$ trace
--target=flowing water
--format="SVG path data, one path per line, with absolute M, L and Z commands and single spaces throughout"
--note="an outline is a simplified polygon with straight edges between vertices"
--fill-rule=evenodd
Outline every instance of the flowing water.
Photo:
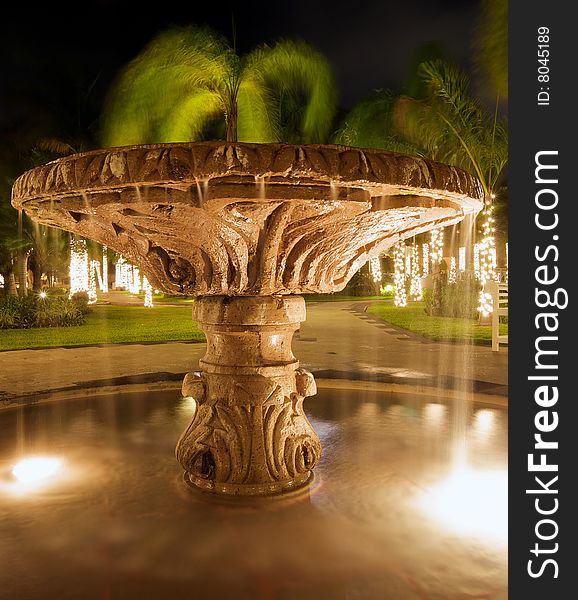
M 175 442 L 193 415 L 195 402 L 171 392 L 106 396 L 0 411 L 0 597 L 8 599 L 162 599 L 166 598 L 347 599 L 506 598 L 506 410 L 471 404 L 461 408 L 443 399 L 378 391 L 322 389 L 305 406 L 325 450 L 308 493 L 288 499 L 219 502 L 186 486 L 174 454 Z M 47 470 L 18 480 L 11 471 L 20 460 L 43 456 Z M 454 463 L 456 421 L 463 430 L 465 447 L 462 464 Z

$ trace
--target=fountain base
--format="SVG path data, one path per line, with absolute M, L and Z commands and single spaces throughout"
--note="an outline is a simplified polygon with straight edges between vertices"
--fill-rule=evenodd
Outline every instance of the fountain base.
M 303 399 L 317 393 L 313 375 L 300 367 L 291 350 L 291 339 L 305 317 L 305 303 L 301 296 L 270 296 L 236 297 L 216 296 L 199 298 L 193 306 L 193 316 L 207 336 L 207 351 L 200 363 L 201 371 L 187 374 L 183 383 L 183 395 L 194 398 L 197 407 L 193 420 L 177 444 L 176 455 L 184 469 L 187 482 L 205 491 L 228 495 L 262 496 L 283 493 L 306 485 L 312 477 L 312 470 L 321 455 L 321 445 L 303 410 Z

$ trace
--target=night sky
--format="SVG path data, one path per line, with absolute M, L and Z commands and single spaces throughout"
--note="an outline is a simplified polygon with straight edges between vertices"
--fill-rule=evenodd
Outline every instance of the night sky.
M 213 0 L 180 2 L 122 2 L 117 0 L 79 1 L 75 4 L 47 3 L 37 6 L 13 0 L 3 9 L 0 31 L 2 66 L 0 85 L 0 127 L 6 140 L 41 123 L 51 123 L 53 113 L 65 111 L 69 116 L 72 128 L 96 130 L 99 110 L 108 87 L 121 67 L 138 53 L 155 34 L 172 24 L 208 24 L 231 38 L 234 24 L 238 51 L 242 53 L 261 43 L 270 43 L 281 37 L 304 39 L 324 54 L 333 66 L 340 94 L 339 105 L 345 110 L 377 88 L 389 88 L 400 91 L 415 61 L 417 49 L 424 43 L 434 41 L 440 44 L 448 56 L 466 68 L 470 65 L 472 57 L 471 41 L 478 10 L 478 0 L 413 0 L 387 1 L 340 0 L 276 1 L 266 5 L 250 1 L 230 3 Z

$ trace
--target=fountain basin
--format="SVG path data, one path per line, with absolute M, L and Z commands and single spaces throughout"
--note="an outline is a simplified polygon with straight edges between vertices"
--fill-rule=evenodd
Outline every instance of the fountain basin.
M 348 389 L 346 381 L 337 389 L 323 389 L 307 405 L 307 414 L 327 451 L 315 472 L 315 481 L 301 497 L 233 501 L 183 487 L 181 471 L 170 455 L 175 438 L 191 418 L 196 404 L 172 391 L 152 394 L 128 393 L 57 402 L 0 411 L 0 554 L 4 558 L 0 578 L 6 598 L 166 598 L 190 595 L 192 588 L 199 597 L 239 599 L 269 597 L 301 600 L 345 597 L 407 599 L 481 596 L 498 600 L 507 599 L 507 531 L 496 527 L 496 506 L 507 510 L 506 489 L 487 487 L 489 474 L 504 474 L 507 464 L 507 411 L 474 404 L 464 411 L 464 403 L 445 400 L 443 393 L 433 397 Z M 454 479 L 454 451 L 466 442 L 468 475 L 451 504 L 471 512 L 471 486 L 478 476 L 483 486 L 470 521 L 454 510 L 453 516 L 436 511 L 439 487 Z M 21 484 L 10 475 L 13 464 L 32 455 L 62 458 L 61 471 L 35 485 Z M 454 437 L 456 431 L 464 431 L 464 439 Z
M 482 209 L 483 194 L 478 180 L 463 170 L 424 159 L 380 151 L 331 146 L 203 142 L 136 146 L 93 151 L 66 157 L 27 172 L 14 182 L 12 204 L 43 224 L 59 227 L 105 244 L 139 266 L 153 286 L 168 293 L 194 295 L 261 295 L 339 292 L 366 261 L 398 241 L 437 227 L 448 226 Z

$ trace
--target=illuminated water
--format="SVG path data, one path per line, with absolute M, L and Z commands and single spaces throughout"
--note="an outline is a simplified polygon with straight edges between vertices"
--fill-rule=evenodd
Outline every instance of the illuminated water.
M 507 414 L 503 410 L 475 405 L 466 415 L 453 404 L 404 394 L 321 389 L 317 397 L 306 400 L 306 409 L 323 443 L 324 454 L 309 495 L 296 499 L 239 504 L 210 502 L 185 486 L 174 453 L 175 443 L 192 415 L 192 402 L 173 393 L 131 394 L 44 405 L 0 413 L 0 597 L 8 599 L 229 599 L 389 599 L 506 598 L 506 491 L 505 487 Z M 27 462 L 28 479 L 20 481 L 11 473 L 19 459 L 43 458 L 39 465 L 51 465 L 52 471 L 37 481 Z M 451 443 L 456 417 L 465 418 L 466 451 Z

